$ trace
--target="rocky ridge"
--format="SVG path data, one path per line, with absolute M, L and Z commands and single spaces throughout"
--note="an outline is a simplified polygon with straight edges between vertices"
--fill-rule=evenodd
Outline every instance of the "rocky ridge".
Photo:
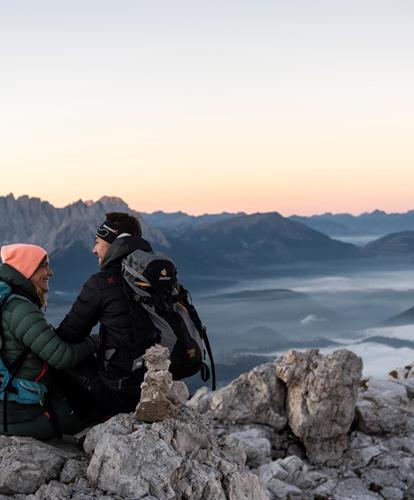
M 96 230 L 102 220 L 105 213 L 115 211 L 129 212 L 135 215 L 140 219 L 145 237 L 153 242 L 167 247 L 168 243 L 162 232 L 149 226 L 137 212 L 133 210 L 120 198 L 104 196 L 96 202 L 85 202 L 81 200 L 61 208 L 56 208 L 48 202 L 35 197 L 23 196 L 16 198 L 11 194 L 0 198 L 0 212 L 2 216 L 0 222 L 1 244 L 20 242 L 28 242 L 42 245 L 52 255 L 58 254 L 71 246 L 75 242 L 82 244 L 87 249 L 91 248 Z
M 342 349 L 324 357 L 315 349 L 303 353 L 291 351 L 279 360 L 259 366 L 213 393 L 203 388 L 185 405 L 175 402 L 176 409 L 168 419 L 151 423 L 138 420 L 135 414 L 120 414 L 88 431 L 82 449 L 64 442 L 42 443 L 30 438 L 0 436 L 0 498 L 61 499 L 167 499 L 216 500 L 313 499 L 317 500 L 364 499 L 414 499 L 414 428 L 413 383 L 414 365 L 394 370 L 387 380 L 361 379 L 362 362 L 354 353 Z M 163 365 L 152 370 L 159 386 L 170 392 L 171 384 L 162 374 Z M 163 398 L 159 390 L 153 390 L 154 397 Z M 147 402 L 152 398 L 147 391 Z

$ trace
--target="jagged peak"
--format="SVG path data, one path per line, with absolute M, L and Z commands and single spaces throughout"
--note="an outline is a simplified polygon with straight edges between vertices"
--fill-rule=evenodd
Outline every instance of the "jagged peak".
M 117 196 L 113 196 L 105 195 L 103 196 L 96 201 L 99 203 L 110 203 L 114 204 L 116 203 L 123 204 L 127 205 L 127 203 L 121 198 Z

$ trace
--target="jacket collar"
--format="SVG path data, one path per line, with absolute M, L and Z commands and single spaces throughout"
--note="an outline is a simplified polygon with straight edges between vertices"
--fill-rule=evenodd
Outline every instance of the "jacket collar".
M 134 251 L 138 249 L 149 252 L 153 249 L 152 248 L 148 241 L 140 237 L 130 236 L 125 236 L 117 239 L 112 243 L 100 267 L 103 270 L 113 266 L 120 265 L 122 259 Z
M 15 269 L 7 264 L 0 264 L 0 279 L 7 283 L 12 289 L 13 293 L 15 293 L 26 297 L 41 307 L 41 302 L 36 291 L 35 287 L 31 281 L 23 276 L 20 272 Z

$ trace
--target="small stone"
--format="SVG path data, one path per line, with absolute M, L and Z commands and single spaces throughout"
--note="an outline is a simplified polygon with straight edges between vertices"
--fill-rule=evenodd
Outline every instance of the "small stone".
M 173 381 L 167 397 L 172 403 L 176 405 L 184 403 L 188 400 L 189 396 L 189 391 L 186 384 L 181 381 Z

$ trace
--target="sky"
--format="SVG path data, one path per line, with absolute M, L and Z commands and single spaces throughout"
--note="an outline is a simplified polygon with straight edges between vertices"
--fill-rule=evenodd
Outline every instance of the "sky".
M 396 212 L 413 209 L 412 192 L 414 181 L 414 28 L 414 3 L 410 0 L 208 0 L 98 1 L 0 0 L 0 196 L 8 194 L 37 196 L 61 207 L 78 199 L 95 200 L 104 195 L 119 196 L 138 211 L 179 210 L 194 214 L 228 211 L 260 212 L 277 210 L 284 215 L 322 213 L 327 211 L 359 213 L 379 209 Z

